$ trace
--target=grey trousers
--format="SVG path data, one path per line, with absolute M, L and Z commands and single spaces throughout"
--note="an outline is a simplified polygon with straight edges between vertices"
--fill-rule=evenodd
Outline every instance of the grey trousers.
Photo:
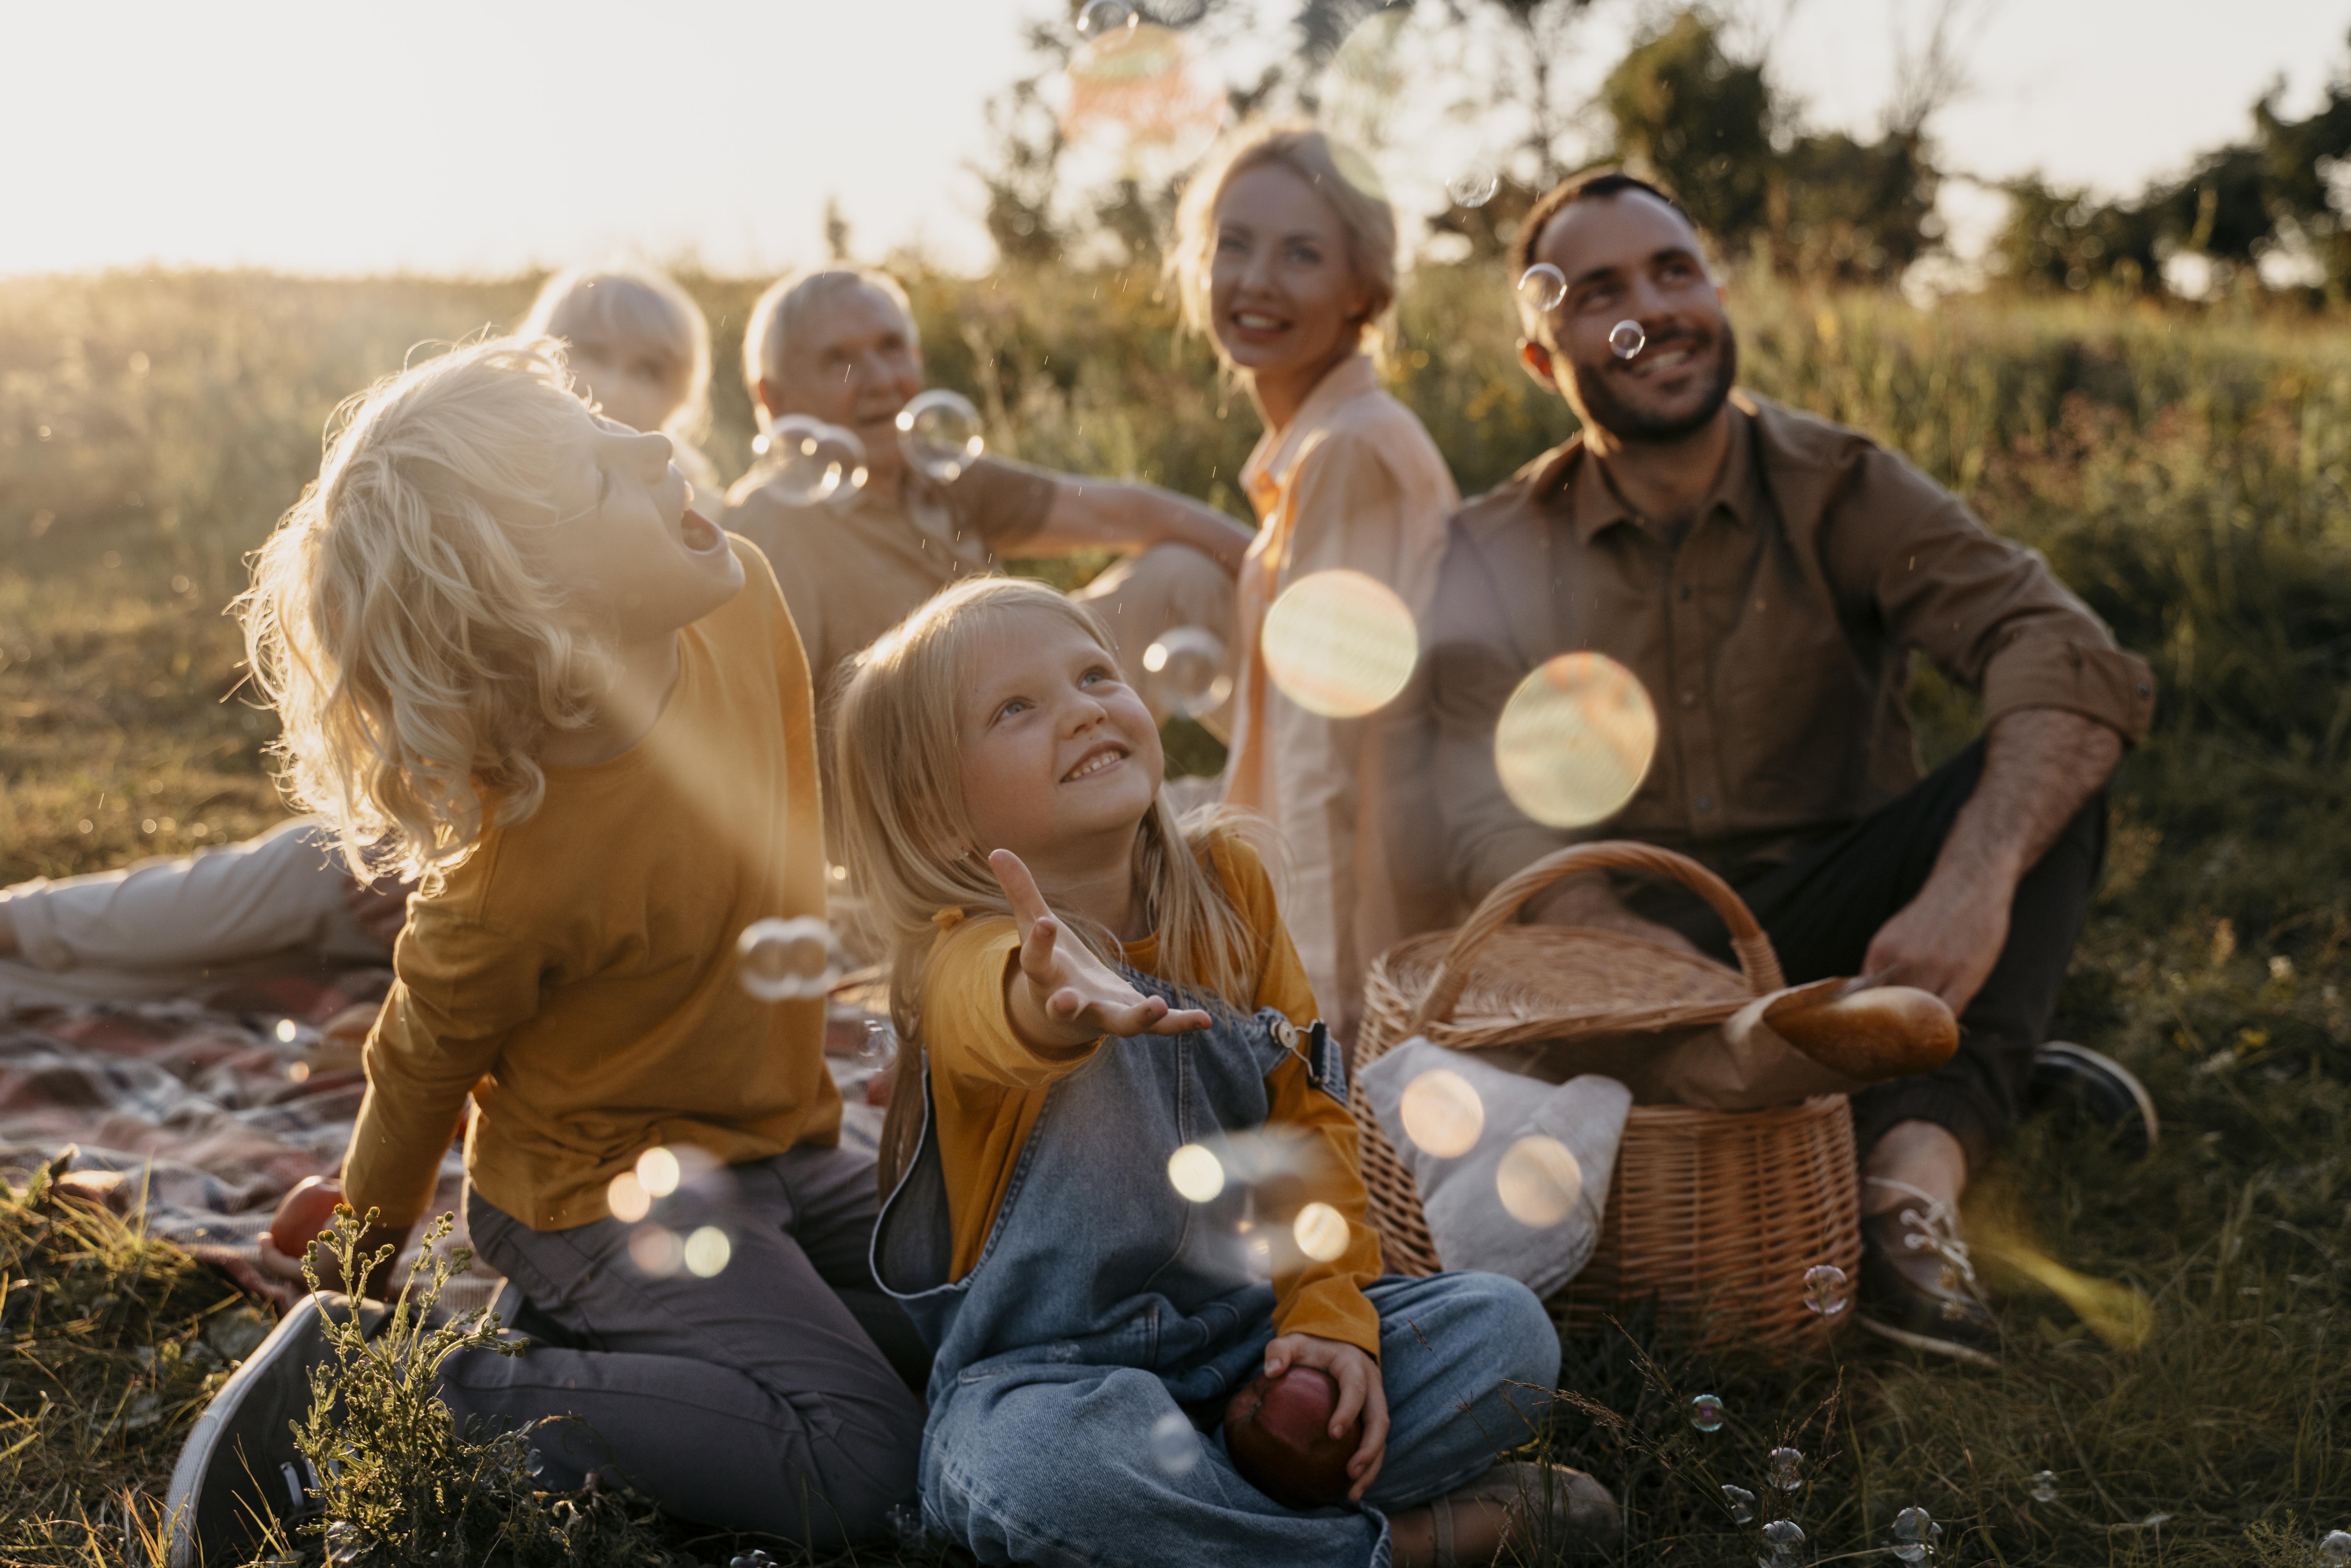
M 316 819 L 299 817 L 244 842 L 209 848 L 183 857 L 153 859 L 118 871 L 51 881 L 37 879 L 0 891 L 16 930 L 22 957 L 0 960 L 0 1009 L 166 998 L 293 961 L 387 964 L 390 949 L 359 925 L 343 903 L 351 881 L 332 856 L 328 834 Z
M 628 1481 L 673 1513 L 716 1526 L 780 1536 L 820 1553 L 889 1534 L 888 1511 L 914 1499 L 925 1410 L 917 1394 L 929 1360 L 905 1315 L 873 1282 L 868 1253 L 879 1204 L 871 1157 L 850 1150 L 799 1148 L 763 1162 L 721 1168 L 667 1198 L 650 1219 L 680 1233 L 716 1224 L 731 1240 L 729 1262 L 716 1277 L 648 1274 L 631 1260 L 631 1227 L 611 1218 L 564 1231 L 533 1231 L 469 1190 L 466 1217 L 480 1256 L 512 1281 L 565 1343 L 535 1343 L 518 1357 L 474 1352 L 444 1368 L 442 1395 L 458 1419 L 485 1416 L 516 1427 L 548 1416 L 576 1417 L 538 1430 L 546 1485 L 576 1488 L 589 1471 Z

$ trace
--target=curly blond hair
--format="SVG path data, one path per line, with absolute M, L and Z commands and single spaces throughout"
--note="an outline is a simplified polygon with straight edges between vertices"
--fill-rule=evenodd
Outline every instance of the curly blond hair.
M 545 777 L 533 754 L 549 730 L 581 727 L 605 675 L 601 652 L 568 627 L 557 589 L 534 565 L 528 535 L 556 524 L 556 453 L 588 416 L 553 340 L 501 337 L 460 347 L 393 375 L 343 403 L 330 423 L 321 472 L 253 559 L 253 585 L 232 605 L 245 632 L 252 679 L 282 718 L 279 785 L 291 802 L 325 819 L 355 875 L 426 876 L 461 864 L 488 823 L 511 826 L 533 814 L 544 795 Z

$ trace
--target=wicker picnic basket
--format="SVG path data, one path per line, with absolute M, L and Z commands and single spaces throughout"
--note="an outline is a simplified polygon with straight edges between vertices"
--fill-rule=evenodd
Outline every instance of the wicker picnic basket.
M 1357 1071 L 1416 1034 L 1451 1050 L 1540 1049 L 1542 1043 L 1647 1035 L 1724 1022 L 1754 997 L 1782 988 L 1782 973 L 1767 936 L 1729 886 L 1691 859 L 1646 844 L 1609 841 L 1573 846 L 1550 855 L 1499 886 L 1458 930 L 1411 936 L 1375 960 L 1367 981 L 1365 1018 L 1354 1052 Z M 1819 1315 L 1806 1307 L 1802 1282 L 1808 1269 L 1827 1262 L 1854 1276 L 1860 1255 L 1854 1134 L 1846 1096 L 1828 1093 L 1771 1111 L 1718 1112 L 1672 1105 L 1635 1105 L 1629 1113 L 1595 1252 L 1580 1274 L 1548 1304 L 1571 1329 L 1591 1331 L 1651 1296 L 1671 1328 L 1701 1344 L 1739 1343 L 1779 1359 L 1822 1347 L 1852 1314 Z M 1679 880 L 1705 899 L 1729 925 L 1741 970 L 1629 936 L 1597 930 L 1514 923 L 1528 899 L 1563 878 L 1599 871 L 1636 871 Z M 1440 1268 L 1412 1174 L 1396 1155 L 1364 1094 L 1352 1095 L 1373 1215 L 1392 1271 L 1422 1276 Z

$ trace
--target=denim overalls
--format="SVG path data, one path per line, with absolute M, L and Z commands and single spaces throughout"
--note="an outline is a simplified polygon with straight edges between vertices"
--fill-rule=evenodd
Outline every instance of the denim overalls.
M 1179 1146 L 1262 1125 L 1270 1109 L 1264 1074 L 1298 1051 L 1319 1089 L 1344 1100 L 1344 1062 L 1320 1026 L 1303 1034 L 1271 1009 L 1249 1018 L 1214 1006 L 1207 1031 L 1111 1040 L 1050 1089 L 977 1263 L 951 1283 L 949 1214 L 925 1076 L 925 1127 L 916 1157 L 884 1207 L 874 1241 L 875 1272 L 936 1349 L 920 1478 L 925 1524 L 987 1562 L 1062 1564 L 1387 1564 L 1386 1515 L 1466 1484 L 1529 1437 L 1560 1364 L 1556 1333 L 1531 1291 L 1500 1276 L 1460 1273 L 1377 1281 L 1366 1293 L 1381 1315 L 1381 1366 L 1392 1422 L 1384 1465 L 1363 1506 L 1290 1511 L 1241 1480 L 1213 1427 L 1226 1396 L 1257 1373 L 1272 1333 L 1273 1287 L 1249 1277 L 1238 1233 L 1249 1196 L 1235 1183 L 1208 1204 L 1190 1204 L 1171 1186 L 1168 1158 Z M 1190 1007 L 1153 977 L 1128 974 L 1135 986 Z M 1187 1405 L 1213 1429 L 1196 1431 Z

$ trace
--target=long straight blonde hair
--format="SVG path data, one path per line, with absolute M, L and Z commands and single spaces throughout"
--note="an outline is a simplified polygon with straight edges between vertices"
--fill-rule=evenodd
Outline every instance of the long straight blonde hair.
M 890 946 L 892 1013 L 902 1045 L 881 1147 L 881 1179 L 886 1195 L 912 1160 L 921 1122 L 925 967 L 940 910 L 956 906 L 971 916 L 1012 913 L 983 855 L 965 802 L 956 709 L 982 632 L 1011 614 L 1052 615 L 1081 630 L 1115 661 L 1109 632 L 1092 612 L 1041 582 L 1000 577 L 967 579 L 943 590 L 856 658 L 833 721 L 848 868 Z M 1135 839 L 1134 884 L 1159 940 L 1158 975 L 1176 987 L 1249 1007 L 1264 944 L 1228 898 L 1206 858 L 1211 847 L 1243 831 L 1231 816 L 1212 812 L 1180 824 L 1162 790 L 1156 794 Z M 1117 936 L 1092 921 L 1063 915 L 1067 929 L 1108 964 L 1124 961 Z

